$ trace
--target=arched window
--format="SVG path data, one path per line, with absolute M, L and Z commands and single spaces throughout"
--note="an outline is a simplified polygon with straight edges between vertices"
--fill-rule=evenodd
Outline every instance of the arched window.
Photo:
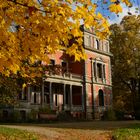
M 104 106 L 104 95 L 103 90 L 100 89 L 99 92 L 98 97 L 99 95 L 99 106 Z

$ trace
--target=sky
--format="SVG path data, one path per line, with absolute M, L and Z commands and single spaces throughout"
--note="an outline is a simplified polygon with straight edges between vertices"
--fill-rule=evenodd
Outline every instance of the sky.
M 98 8 L 98 12 L 99 12 L 103 13 L 101 14 L 108 18 L 110 24 L 116 23 L 120 23 L 120 22 L 124 16 L 128 15 L 128 13 L 131 13 L 133 15 L 140 15 L 140 0 L 130 0 L 133 4 L 134 5 L 130 8 L 129 8 L 124 4 L 122 4 L 123 10 L 123 12 L 118 14 L 119 15 L 113 14 L 115 13 L 110 13 L 107 7 L 108 7 L 110 3 L 109 2 L 105 4 L 103 4 L 103 1 L 110 1 L 108 0 L 93 0 L 93 2 L 97 2 Z

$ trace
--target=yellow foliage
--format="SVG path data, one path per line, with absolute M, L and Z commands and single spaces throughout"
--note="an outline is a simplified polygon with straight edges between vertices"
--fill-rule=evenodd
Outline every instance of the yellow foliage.
M 120 4 L 111 4 L 109 8 L 111 12 L 113 12 L 119 14 L 117 13 L 122 12 L 122 8 Z
M 34 77 L 34 74 L 29 74 L 34 70 L 29 66 L 34 64 L 37 60 L 41 60 L 49 64 L 49 55 L 55 53 L 59 50 L 63 49 L 71 56 L 75 56 L 75 60 L 79 61 L 86 58 L 82 44 L 82 40 L 83 34 L 79 27 L 82 23 L 88 28 L 94 27 L 95 33 L 101 38 L 106 38 L 109 34 L 109 25 L 107 19 L 103 17 L 102 13 L 96 13 L 97 6 L 96 3 L 90 1 L 92 0 L 67 0 L 63 1 L 59 0 L 41 0 L 40 3 L 35 0 L 0 0 L 0 62 L 0 72 L 8 76 L 12 73 L 16 74 L 18 70 L 21 74 L 26 77 L 30 76 Z M 120 4 L 115 4 L 116 0 L 111 0 L 110 11 L 117 13 L 122 11 Z M 69 46 L 69 41 L 71 37 L 75 37 L 76 44 L 75 42 L 70 48 Z M 120 1 L 129 5 L 129 1 L 127 0 Z
M 128 6 L 131 6 L 132 5 L 129 0 L 120 0 Z

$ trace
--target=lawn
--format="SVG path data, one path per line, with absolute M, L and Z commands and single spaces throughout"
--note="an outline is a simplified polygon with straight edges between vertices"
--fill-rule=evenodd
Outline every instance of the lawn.
M 30 132 L 23 130 L 16 129 L 14 128 L 10 128 L 0 127 L 0 140 L 38 140 L 39 138 L 40 137 Z
M 112 122 L 112 121 L 107 122 L 103 121 L 94 121 L 92 122 L 78 122 L 64 123 L 44 124 L 25 124 L 21 126 L 20 124 L 18 125 L 6 125 L 0 126 L 0 136 L 1 136 L 5 137 L 6 138 L 1 140 L 139 140 L 140 140 L 140 121 L 116 121 Z M 5 127 L 11 127 L 9 128 L 3 128 Z M 39 136 L 36 135 L 39 134 Z M 12 129 L 15 128 L 17 129 Z
M 121 128 L 113 131 L 111 135 L 112 135 L 112 139 L 115 140 L 140 140 L 140 124 L 135 124 L 133 125 L 128 128 Z

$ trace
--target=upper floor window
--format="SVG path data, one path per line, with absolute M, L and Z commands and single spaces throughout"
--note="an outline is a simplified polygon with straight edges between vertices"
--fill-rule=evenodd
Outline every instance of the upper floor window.
M 105 79 L 106 77 L 106 69 L 105 71 L 106 68 L 104 63 L 99 63 L 95 61 L 93 64 L 93 73 L 94 77 L 99 78 Z
M 91 37 L 89 35 L 85 35 L 84 39 L 85 43 L 86 46 L 90 47 L 91 45 Z
M 98 63 L 97 64 L 97 76 L 98 78 L 102 78 L 102 65 Z
M 54 66 L 55 64 L 55 60 L 51 59 L 50 60 L 50 64 L 48 64 Z
M 109 43 L 106 41 L 104 46 L 105 50 L 104 48 L 105 52 L 109 52 Z
M 103 65 L 103 78 L 106 78 L 105 69 L 105 65 Z
M 98 93 L 99 99 L 99 106 L 104 106 L 104 95 L 103 90 L 100 89 Z
M 95 49 L 99 50 L 100 48 L 100 43 L 98 39 L 96 39 L 95 42 Z
M 63 60 L 62 65 L 62 72 L 65 73 L 66 73 L 68 69 L 67 62 L 64 62 Z

